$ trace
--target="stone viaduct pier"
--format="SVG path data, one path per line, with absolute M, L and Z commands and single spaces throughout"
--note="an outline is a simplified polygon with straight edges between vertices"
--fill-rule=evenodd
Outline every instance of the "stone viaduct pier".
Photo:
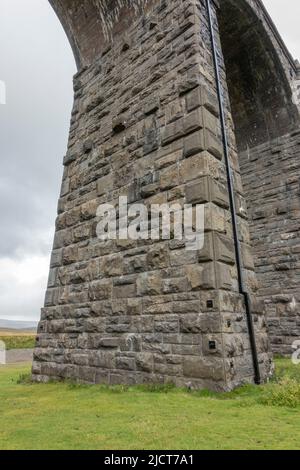
M 242 383 L 266 381 L 272 371 L 272 352 L 290 355 L 293 341 L 300 337 L 300 153 L 299 98 L 300 72 L 260 0 L 50 0 L 69 38 L 79 70 L 74 79 L 74 100 L 68 148 L 64 161 L 64 170 L 47 293 L 39 327 L 33 366 L 33 378 L 38 381 L 66 378 L 91 383 L 127 384 L 172 382 L 179 386 L 229 390 Z M 117 204 L 120 196 L 127 196 L 129 204 L 201 204 L 205 211 L 205 242 L 202 250 L 187 250 L 183 240 L 99 240 L 96 230 L 98 205 Z

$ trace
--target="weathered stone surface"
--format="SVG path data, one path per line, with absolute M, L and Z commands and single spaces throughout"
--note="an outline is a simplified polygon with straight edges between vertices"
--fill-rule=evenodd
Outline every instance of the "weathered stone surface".
M 209 360 L 197 357 L 190 357 L 183 360 L 183 372 L 184 376 L 189 378 L 210 379 L 216 381 L 220 381 L 224 380 L 223 361 L 216 358 L 213 360 Z
M 209 194 L 209 182 L 208 178 L 202 178 L 199 180 L 191 184 L 187 185 L 185 190 L 186 192 L 186 202 L 190 204 L 190 203 L 194 204 L 195 203 L 202 203 L 209 202 L 210 199 Z
M 100 178 L 97 182 L 97 195 L 100 196 L 107 194 L 107 192 L 112 190 L 113 188 L 113 182 L 112 175 L 110 174 Z
M 299 246 L 298 231 L 299 227 L 295 219 L 298 213 L 298 202 L 299 194 L 298 181 L 299 135 L 289 134 L 273 142 L 269 142 L 252 149 L 251 153 L 252 161 L 250 161 L 244 152 L 240 152 L 240 161 L 247 202 L 250 213 L 250 227 L 254 258 L 249 257 L 249 245 L 242 245 L 245 266 L 251 270 L 255 269 L 259 283 L 258 298 L 265 303 L 270 339 L 274 352 L 287 355 L 291 353 L 291 345 L 300 334 L 299 286 L 297 281 L 299 272 Z M 276 155 L 276 169 L 269 164 L 274 161 L 274 155 Z M 273 153 L 275 144 L 277 153 Z M 255 175 L 253 171 L 254 164 L 256 168 Z M 256 174 L 261 175 L 258 179 Z
M 229 238 L 221 234 L 216 233 L 214 236 L 214 248 L 216 260 L 225 263 L 232 265 L 236 264 L 235 263 L 235 254 L 234 243 L 231 238 Z M 248 266 L 244 266 L 247 267 L 248 269 Z
M 201 106 L 203 106 L 216 116 L 220 115 L 219 114 L 219 105 L 218 101 L 217 96 L 213 91 L 209 91 L 207 87 L 201 86 L 188 93 L 186 97 L 187 109 L 189 112 Z
M 199 265 L 191 265 L 186 267 L 187 278 L 189 283 L 192 290 L 207 289 L 213 289 L 216 287 L 215 278 L 214 263 L 206 263 Z
M 184 138 L 184 156 L 187 158 L 191 156 L 199 153 L 205 150 L 204 136 L 204 132 L 203 131 L 199 131 Z
M 187 159 L 180 163 L 179 170 L 180 182 L 185 183 L 196 179 L 203 176 L 210 174 L 210 169 L 215 163 L 211 161 L 213 157 L 209 156 L 206 152 L 202 152 Z
M 128 383 L 171 382 L 226 391 L 244 382 L 253 382 L 253 367 L 243 298 L 239 293 L 226 169 L 223 154 L 219 109 L 205 4 L 191 0 L 166 2 L 158 0 L 148 0 L 143 15 L 128 2 L 115 17 L 111 16 L 116 2 L 85 1 L 85 16 L 73 0 L 65 0 L 64 10 L 58 1 L 52 0 L 71 38 L 80 70 L 74 80 L 75 101 L 63 178 L 49 280 L 34 359 L 33 374 L 37 381 L 64 378 L 94 383 Z M 299 332 L 297 277 L 300 253 L 297 221 L 299 217 L 297 163 L 299 135 L 291 133 L 272 145 L 263 141 L 265 121 L 260 109 L 257 117 L 251 106 L 259 97 L 270 112 L 275 102 L 282 137 L 294 118 L 293 112 L 286 114 L 279 95 L 288 103 L 287 86 L 264 96 L 259 82 L 260 97 L 255 96 L 247 102 L 227 70 L 230 98 L 224 85 L 225 105 L 232 101 L 232 110 L 226 105 L 226 119 L 245 278 L 251 294 L 262 380 L 266 380 L 272 368 L 268 346 L 264 313 L 253 295 L 258 286 L 253 268 L 250 237 L 247 221 L 246 201 L 253 217 L 251 229 L 256 259 L 255 269 L 260 280 L 259 299 L 265 299 L 275 350 L 287 352 L 291 342 L 291 331 Z M 205 242 L 202 250 L 187 251 L 182 240 L 111 240 L 104 242 L 96 238 L 97 206 L 107 203 L 116 205 L 120 195 L 129 197 L 129 204 L 144 201 L 147 205 L 169 203 L 203 204 L 205 211 Z M 248 64 L 257 63 L 257 51 L 265 52 L 261 45 L 252 42 L 252 28 L 256 27 L 254 21 L 228 31 L 228 4 L 244 19 L 249 9 L 240 8 L 237 1 L 224 0 L 219 5 L 221 40 L 233 34 L 250 37 L 252 48 L 242 47 L 243 51 L 254 54 Z M 98 9 L 110 6 L 105 12 L 112 27 L 111 32 L 103 23 Z M 259 15 L 259 25 L 267 28 L 265 15 Z M 235 57 L 232 66 L 239 77 L 235 65 L 241 58 Z M 233 42 L 229 40 L 230 51 L 236 53 Z M 269 134 L 275 137 L 273 119 Z M 264 147 L 255 147 L 254 142 L 264 142 Z M 243 147 L 249 136 L 251 145 Z M 280 162 L 277 171 L 272 161 Z M 256 31 L 256 40 L 262 36 Z

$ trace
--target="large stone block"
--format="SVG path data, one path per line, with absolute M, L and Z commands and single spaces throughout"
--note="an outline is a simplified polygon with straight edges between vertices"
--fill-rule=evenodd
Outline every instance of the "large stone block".
M 180 182 L 184 182 L 183 183 L 191 181 L 203 176 L 210 174 L 210 157 L 207 153 L 203 152 L 195 155 L 181 162 L 179 166 L 179 170 Z
M 89 290 L 89 294 L 90 300 L 94 301 L 97 300 L 105 300 L 110 298 L 112 294 L 112 284 L 110 281 L 106 280 L 102 280 L 98 281 L 95 281 L 90 284 Z
M 214 263 L 205 263 L 198 265 L 191 265 L 186 267 L 186 272 L 189 283 L 192 290 L 209 289 L 214 289 L 216 285 L 215 282 L 215 278 Z
M 232 265 L 233 264 L 235 264 L 235 252 L 234 243 L 232 239 L 227 237 L 220 234 L 215 233 L 214 236 L 214 245 L 215 257 L 216 261 L 218 261 Z
M 206 178 L 201 178 L 198 180 L 192 183 L 187 185 L 185 189 L 186 198 L 186 202 L 189 204 L 200 203 L 205 203 L 210 201 L 209 188 L 209 179 L 205 177 Z
M 137 295 L 141 296 L 148 295 L 160 295 L 162 291 L 162 282 L 161 278 L 159 274 L 152 274 L 144 273 L 138 277 L 137 282 Z
M 107 194 L 107 192 L 111 191 L 113 188 L 113 175 L 111 174 L 109 174 L 101 178 L 97 181 L 97 195 L 100 196 Z
M 183 373 L 185 377 L 193 378 L 206 379 L 210 379 L 216 381 L 220 381 L 224 380 L 224 374 L 223 363 L 222 359 L 215 358 L 211 360 L 195 357 L 186 357 L 183 362 Z
M 208 110 L 215 116 L 219 116 L 219 106 L 218 99 L 215 93 L 211 91 L 207 88 L 202 85 L 202 86 L 196 88 L 186 95 L 186 101 L 187 111 L 191 111 L 201 106 L 203 106 Z
M 205 313 L 191 314 L 187 313 L 187 314 L 183 316 L 180 320 L 180 332 L 186 334 L 216 334 L 221 332 L 221 327 L 220 318 L 218 314 L 214 313 Z
M 184 123 L 183 119 L 180 119 L 176 121 L 167 125 L 162 131 L 161 137 L 162 145 L 166 145 L 184 136 L 185 131 L 184 127 Z
M 198 131 L 184 138 L 184 157 L 187 158 L 205 150 L 204 132 L 202 131 Z

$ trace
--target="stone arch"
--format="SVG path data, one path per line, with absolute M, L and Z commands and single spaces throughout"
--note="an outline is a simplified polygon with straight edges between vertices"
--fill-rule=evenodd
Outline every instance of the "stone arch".
M 218 10 L 218 16 L 222 47 L 224 55 L 233 116 L 235 124 L 237 141 L 240 149 L 250 148 L 278 136 L 283 135 L 295 128 L 299 120 L 298 110 L 292 99 L 293 86 L 297 78 L 297 67 L 261 1 L 257 0 L 221 0 Z M 135 17 L 146 9 L 150 9 L 155 0 L 85 0 L 81 2 L 74 0 L 49 0 L 64 28 L 73 50 L 78 69 L 91 65 L 108 47 L 113 37 L 116 41 L 124 31 L 129 29 Z M 130 38 L 121 38 L 125 42 Z
M 78 69 L 92 64 L 96 58 L 100 56 L 105 50 L 109 44 L 111 39 L 118 37 L 120 33 L 128 29 L 137 15 L 147 6 L 151 6 L 154 0 L 84 0 L 79 2 L 76 0 L 49 0 L 65 30 L 73 50 Z
M 300 334 L 298 323 L 300 309 L 299 268 L 299 234 L 296 222 L 299 211 L 298 183 L 299 179 L 299 136 L 300 132 L 299 105 L 295 92 L 299 72 L 297 64 L 291 56 L 272 21 L 260 0 L 221 0 L 220 7 L 217 11 L 221 46 L 225 65 L 226 79 L 237 146 L 239 166 L 244 195 L 247 203 L 250 227 L 250 234 L 255 263 L 255 270 L 258 281 L 258 296 L 265 304 L 273 352 L 290 355 L 293 338 Z
M 227 81 L 229 92 L 237 142 L 239 150 L 243 150 L 254 147 L 265 142 L 286 134 L 293 130 L 299 123 L 298 107 L 293 102 L 293 93 L 292 84 L 295 72 L 295 64 L 288 52 L 272 21 L 268 15 L 261 2 L 249 0 L 221 0 L 218 12 L 219 25 L 222 49 L 225 61 Z

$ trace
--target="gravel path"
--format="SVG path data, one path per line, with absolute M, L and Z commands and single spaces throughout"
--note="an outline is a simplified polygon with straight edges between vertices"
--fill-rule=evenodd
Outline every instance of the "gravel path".
M 33 349 L 19 349 L 17 350 L 10 350 L 6 352 L 6 363 L 9 364 L 19 363 L 26 362 L 30 362 L 32 361 L 33 353 Z

